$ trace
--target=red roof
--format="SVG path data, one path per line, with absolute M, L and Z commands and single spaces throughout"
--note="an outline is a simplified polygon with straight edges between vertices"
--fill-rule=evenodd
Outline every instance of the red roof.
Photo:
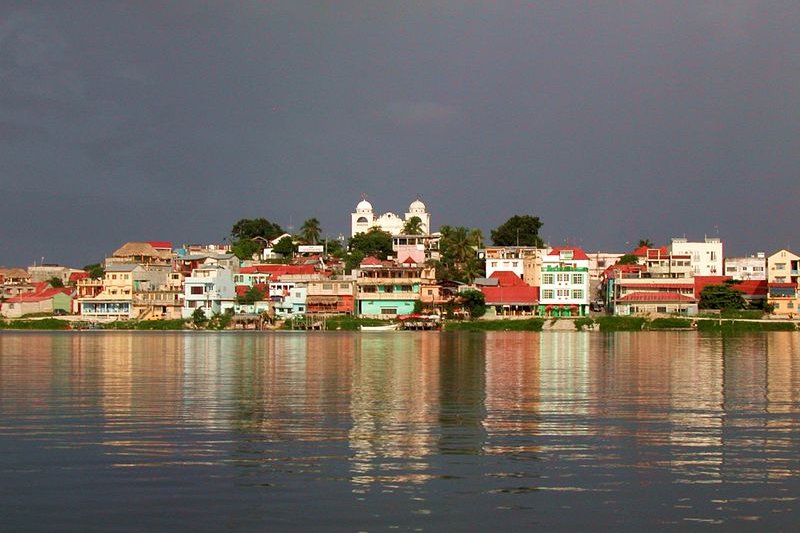
M 87 278 L 89 277 L 89 273 L 84 271 L 79 271 L 81 272 L 74 272 L 70 273 L 69 280 L 69 282 L 76 282 L 81 279 Z
M 771 283 L 768 283 L 768 287 L 771 288 L 796 288 L 798 284 L 792 283 L 782 283 L 775 282 Z
M 671 292 L 633 292 L 618 299 L 617 302 L 621 302 L 625 303 L 632 302 L 679 302 L 692 303 L 696 302 L 695 298 L 677 293 Z
M 481 291 L 484 295 L 487 304 L 514 304 L 533 305 L 538 303 L 539 299 L 539 287 L 521 286 L 481 287 Z
M 630 283 L 631 280 L 622 279 L 622 280 L 618 282 L 618 286 L 630 288 L 639 288 L 647 290 L 652 289 L 694 290 L 695 285 L 690 283 L 665 283 L 661 282 L 645 283 Z M 641 279 L 647 279 L 646 277 Z
M 563 251 L 573 251 L 573 260 L 589 260 L 589 258 L 585 252 L 581 248 L 573 247 L 557 247 L 552 249 L 548 255 L 553 256 L 553 255 L 557 256 Z
M 734 283 L 731 287 L 743 293 L 747 296 L 765 296 L 768 291 L 768 284 L 766 280 L 745 280 Z
M 261 264 L 241 268 L 239 273 L 246 274 L 252 274 L 256 273 L 271 274 L 271 278 L 277 278 L 283 275 L 306 274 L 315 274 L 315 269 L 314 265 L 297 265 L 275 264 Z
M 406 264 L 415 265 L 418 263 L 415 261 L 409 256 L 402 262 L 402 264 Z
M 666 246 L 664 246 L 657 248 L 653 248 L 645 246 L 642 246 L 635 249 L 631 254 L 641 257 L 649 256 L 652 257 L 652 255 L 648 254 L 648 250 L 657 250 L 659 254 L 663 257 L 668 255 L 668 250 Z
M 145 241 L 149 244 L 154 248 L 159 249 L 159 248 L 172 250 L 172 243 L 169 241 Z
M 371 256 L 369 256 L 361 261 L 360 265 L 363 266 L 382 266 L 383 262 L 379 259 L 375 257 Z
M 523 280 L 515 273 L 511 271 L 505 271 L 499 270 L 494 272 L 493 272 L 490 278 L 498 279 L 498 285 L 501 287 L 527 286 Z
M 69 288 L 48 288 L 38 292 L 25 294 L 6 299 L 7 303 L 37 302 L 51 299 L 58 294 L 65 294 L 69 296 L 73 296 L 73 290 Z
M 616 278 L 616 270 L 622 273 L 643 272 L 647 271 L 646 265 L 636 264 L 615 264 L 607 267 L 604 273 L 607 278 Z

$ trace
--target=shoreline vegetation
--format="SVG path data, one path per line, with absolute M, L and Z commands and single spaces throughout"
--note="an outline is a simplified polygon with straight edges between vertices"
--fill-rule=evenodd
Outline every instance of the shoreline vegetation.
M 728 333 L 780 331 L 798 331 L 798 323 L 794 321 L 763 319 L 759 316 L 723 312 L 718 315 L 703 315 L 696 317 L 665 317 L 613 316 L 562 318 L 547 318 L 535 317 L 519 319 L 472 320 L 446 320 L 440 330 L 451 332 L 522 331 L 540 332 L 545 331 L 598 331 L 603 332 L 626 331 L 695 331 Z M 0 320 L 0 330 L 84 330 L 163 331 L 198 330 L 259 331 L 251 329 L 233 329 L 226 327 L 215 327 L 199 328 L 194 326 L 190 320 L 170 320 L 120 321 L 92 324 L 55 318 Z M 311 329 L 331 331 L 359 331 L 361 326 L 376 326 L 392 323 L 388 320 L 355 318 L 348 316 L 338 316 L 315 322 L 312 328 L 306 326 L 310 323 L 288 320 L 271 326 L 263 331 L 307 330 Z

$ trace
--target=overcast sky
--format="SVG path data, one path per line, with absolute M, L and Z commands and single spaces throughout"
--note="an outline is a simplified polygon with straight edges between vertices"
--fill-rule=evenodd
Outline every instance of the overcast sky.
M 540 216 L 543 237 L 553 245 L 574 244 L 589 250 L 622 251 L 643 237 L 665 245 L 672 236 L 721 236 L 727 256 L 799 246 L 800 156 L 800 4 L 796 0 L 508 2 L 468 1 L 333 2 L 269 1 L 44 2 L 4 0 L 0 6 L 0 266 L 24 266 L 40 261 L 78 266 L 100 260 L 127 241 L 221 242 L 237 219 L 264 217 L 296 232 L 306 218 L 317 217 L 328 235 L 349 234 L 350 214 L 364 192 L 378 212 L 404 213 L 418 194 L 428 206 L 435 229 L 444 224 L 480 227 L 486 234 L 516 213 Z

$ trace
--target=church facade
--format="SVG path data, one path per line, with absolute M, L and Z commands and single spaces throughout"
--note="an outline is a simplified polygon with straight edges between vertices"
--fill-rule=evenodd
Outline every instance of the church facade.
M 355 212 L 351 213 L 351 236 L 366 232 L 373 227 L 378 227 L 394 236 L 401 234 L 404 226 L 412 217 L 418 217 L 421 222 L 420 226 L 424 234 L 429 234 L 431 230 L 431 216 L 427 211 L 424 203 L 418 198 L 409 205 L 408 211 L 403 218 L 391 211 L 380 215 L 376 214 L 371 203 L 365 197 L 357 204 Z

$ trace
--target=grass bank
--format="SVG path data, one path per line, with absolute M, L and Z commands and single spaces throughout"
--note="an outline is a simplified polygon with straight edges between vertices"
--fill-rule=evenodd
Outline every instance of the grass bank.
M 62 330 L 69 329 L 70 323 L 64 320 L 49 318 L 51 319 L 33 320 L 16 320 L 4 321 L 0 320 L 0 329 L 33 330 Z
M 174 319 L 172 320 L 150 320 L 138 321 L 134 320 L 120 321 L 116 321 L 99 325 L 98 328 L 108 330 L 180 330 L 185 329 L 186 321 L 182 319 Z
M 445 331 L 542 331 L 545 320 L 540 318 L 533 318 L 525 320 L 490 320 L 449 322 L 445 323 L 444 327 Z
M 731 320 L 697 320 L 697 331 L 730 333 L 751 332 L 786 331 L 797 331 L 795 324 L 790 322 L 754 322 Z

